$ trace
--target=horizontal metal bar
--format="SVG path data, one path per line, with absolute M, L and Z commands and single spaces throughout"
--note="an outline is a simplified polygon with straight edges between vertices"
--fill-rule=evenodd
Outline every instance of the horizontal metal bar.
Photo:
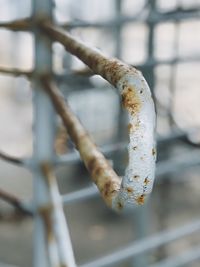
M 70 21 L 64 24 L 60 25 L 61 26 L 68 29 L 77 28 L 91 28 L 89 27 L 98 28 L 111 28 L 133 22 L 143 22 L 156 23 L 173 20 L 174 21 L 199 18 L 200 14 L 200 10 L 198 8 L 182 9 L 179 8 L 172 11 L 163 13 L 157 11 L 153 11 L 150 18 L 148 14 L 148 9 L 144 9 L 143 11 L 139 13 L 134 16 L 122 16 L 112 20 L 106 21 L 93 22 L 78 20 Z M 28 17 L 16 20 L 7 22 L 0 22 L 0 28 L 3 28 L 14 31 L 28 31 L 32 30 L 31 22 L 34 18 Z
M 168 160 L 159 162 L 157 167 L 156 174 L 158 176 L 184 170 L 190 167 L 192 167 L 196 166 L 200 164 L 200 150 L 196 149 L 194 150 L 186 153 L 177 157 L 172 158 Z
M 192 62 L 196 62 L 200 61 L 200 55 L 195 55 L 191 56 L 181 57 L 176 57 L 169 59 L 165 59 L 161 60 L 153 59 L 148 60 L 145 62 L 136 66 L 136 67 L 140 69 L 143 68 L 147 68 L 154 67 L 160 65 L 170 65 L 184 63 Z
M 182 266 L 180 267 L 187 265 L 192 262 L 200 259 L 200 246 L 197 246 L 190 250 L 185 251 L 185 252 L 174 257 L 169 258 L 152 265 L 148 266 L 151 267 L 177 267 Z
M 0 199 L 11 205 L 19 212 L 25 216 L 33 216 L 33 210 L 31 209 L 31 205 L 28 204 L 30 203 L 22 202 L 19 198 L 12 194 L 2 189 L 0 189 Z
M 66 73 L 64 74 L 55 74 L 54 77 L 57 83 L 65 83 L 65 90 L 67 87 L 67 90 L 65 91 L 70 92 L 75 91 L 78 86 L 79 89 L 80 87 L 82 92 L 85 89 L 93 88 L 96 86 L 90 81 L 89 77 L 88 77 L 81 75 L 77 75 L 73 73 Z
M 26 76 L 30 78 L 32 75 L 32 71 L 27 71 L 21 70 L 17 68 L 10 68 L 0 67 L 0 74 L 10 75 L 15 76 L 17 77 L 23 75 L 21 76 Z
M 173 241 L 194 233 L 200 230 L 200 219 L 198 219 L 186 225 L 182 226 L 172 230 L 166 230 L 159 233 L 150 237 L 145 238 L 131 244 L 125 247 L 120 250 L 114 252 L 93 261 L 84 264 L 79 266 L 80 267 L 95 267 L 112 266 L 119 262 L 121 262 L 127 259 L 132 258 L 137 255 L 141 253 L 145 253 L 147 251 L 152 250 L 162 245 L 164 245 Z
M 64 155 L 55 157 L 55 164 L 69 164 L 76 163 L 80 161 L 80 157 L 77 151 L 74 151 L 74 152 Z M 111 155 L 114 152 L 121 150 L 125 150 L 126 148 L 127 143 L 125 142 L 118 142 L 120 143 L 110 144 L 109 144 L 100 148 L 100 151 L 106 155 L 107 156 Z
M 58 83 L 66 82 L 69 86 L 73 87 L 75 85 L 79 85 L 82 89 L 87 88 L 88 90 L 91 86 L 93 88 L 94 86 L 90 81 L 88 76 L 82 75 L 76 75 L 76 73 L 71 72 L 73 73 L 59 74 L 53 74 L 55 78 Z M 135 66 L 139 69 L 154 67 L 160 65 L 170 65 L 184 63 L 192 62 L 196 62 L 200 61 L 200 54 L 195 56 L 179 57 L 175 57 L 171 59 L 167 59 L 161 60 L 151 59 L 141 64 Z M 10 75 L 18 77 L 19 76 L 26 76 L 30 78 L 31 78 L 32 74 L 32 71 L 20 70 L 21 69 L 12 68 L 8 68 L 0 67 L 0 74 Z M 70 92 L 75 90 L 75 88 L 71 88 Z
M 62 200 L 64 204 L 69 204 L 82 200 L 98 196 L 100 197 L 97 187 L 94 184 L 92 185 L 82 189 L 78 190 L 75 191 L 62 196 Z
M 146 23 L 144 22 L 156 23 L 168 21 L 178 21 L 182 20 L 199 18 L 200 16 L 200 11 L 197 7 L 196 9 L 177 9 L 171 12 L 169 12 L 163 13 L 154 11 L 151 17 L 148 16 L 147 12 L 140 12 L 142 13 L 135 15 L 137 16 L 123 16 L 113 20 L 96 22 L 90 22 L 78 20 L 74 21 L 70 21 L 64 24 L 60 25 L 61 26 L 68 29 L 77 28 L 88 28 L 92 27 L 97 28 L 111 28 L 129 23 L 136 22 L 141 22 Z M 146 11 L 148 10 L 143 10 Z

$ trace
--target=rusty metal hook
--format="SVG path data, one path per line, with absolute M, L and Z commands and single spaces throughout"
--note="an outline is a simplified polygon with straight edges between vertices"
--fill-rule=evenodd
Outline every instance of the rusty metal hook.
M 102 154 L 98 150 L 78 120 L 70 110 L 69 106 L 65 106 L 64 101 L 60 95 L 58 95 L 54 85 L 45 78 L 45 82 L 53 99 L 57 98 L 56 107 L 64 121 L 63 115 L 65 118 L 65 125 L 68 129 L 69 133 L 77 147 L 84 162 L 106 203 L 112 208 L 118 211 L 128 207 L 143 204 L 146 196 L 151 193 L 155 174 L 155 162 L 156 158 L 155 137 L 155 109 L 150 90 L 147 83 L 141 73 L 133 67 L 127 65 L 116 59 L 109 59 L 100 52 L 87 46 L 59 28 L 53 25 L 49 22 L 42 22 L 41 28 L 52 40 L 57 41 L 64 45 L 67 51 L 76 56 L 81 60 L 95 73 L 100 75 L 118 89 L 121 95 L 124 108 L 127 110 L 129 119 L 129 137 L 130 141 L 128 147 L 129 162 L 122 181 L 120 179 L 110 166 Z

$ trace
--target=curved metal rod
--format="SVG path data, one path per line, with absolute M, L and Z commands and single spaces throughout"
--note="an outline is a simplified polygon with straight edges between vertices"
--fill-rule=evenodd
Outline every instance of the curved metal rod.
M 151 192 L 155 175 L 155 163 L 156 157 L 155 138 L 155 112 L 154 105 L 148 85 L 141 73 L 133 67 L 127 65 L 116 59 L 110 59 L 106 57 L 100 52 L 94 49 L 90 48 L 67 33 L 48 22 L 41 23 L 41 29 L 52 39 L 59 42 L 64 45 L 67 51 L 76 56 L 81 60 L 95 73 L 100 75 L 119 90 L 122 98 L 122 103 L 128 114 L 129 120 L 128 128 L 130 141 L 128 145 L 129 162 L 121 183 L 119 178 L 109 165 L 102 154 L 98 151 L 93 143 L 88 141 L 88 136 L 84 130 L 80 127 L 80 123 L 75 126 L 72 121 L 78 120 L 74 117 L 67 126 L 68 130 L 72 132 L 72 136 L 75 131 L 80 131 L 79 136 L 72 138 L 74 141 L 86 166 L 92 175 L 93 179 L 100 191 L 107 204 L 115 210 L 121 210 L 125 208 L 144 203 L 145 197 Z

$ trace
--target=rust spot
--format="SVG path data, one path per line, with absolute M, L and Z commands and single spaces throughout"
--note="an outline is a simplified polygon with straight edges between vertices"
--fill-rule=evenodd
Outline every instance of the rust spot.
M 138 113 L 140 110 L 141 106 L 141 102 L 134 88 L 132 87 L 125 87 L 125 88 L 122 93 L 122 101 L 123 105 L 132 115 Z
M 143 205 L 144 204 L 145 196 L 144 194 L 143 194 L 139 196 L 136 200 L 139 205 Z
M 133 178 L 137 180 L 138 179 L 141 177 L 138 175 L 134 175 Z
M 109 181 L 105 183 L 103 191 L 104 196 L 107 197 L 111 192 L 110 193 L 111 186 L 111 184 L 112 186 L 111 181 Z
M 93 158 L 90 159 L 87 165 L 88 170 L 92 172 L 96 164 L 97 160 L 94 156 Z
M 144 181 L 145 186 L 146 185 L 149 184 L 150 181 L 147 176 Z
M 129 194 L 133 193 L 133 188 L 129 187 L 127 187 L 126 190 Z
M 97 158 L 96 157 L 92 157 L 94 158 L 91 158 L 87 164 L 87 168 L 91 174 L 92 177 L 94 182 L 96 183 L 98 182 L 98 178 L 101 174 L 103 170 L 102 166 L 100 166 Z
M 97 184 L 100 183 L 99 178 L 103 175 L 104 175 L 105 170 L 106 170 L 111 167 L 110 166 L 108 162 L 100 157 L 94 157 L 90 158 L 87 164 L 87 168 L 91 174 L 92 177 L 94 182 Z
M 152 150 L 152 155 L 155 156 L 156 154 L 156 149 L 154 147 Z

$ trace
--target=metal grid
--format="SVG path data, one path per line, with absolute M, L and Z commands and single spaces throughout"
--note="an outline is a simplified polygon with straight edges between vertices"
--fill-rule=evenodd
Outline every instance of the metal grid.
M 46 38 L 41 37 L 41 33 L 35 27 L 35 69 L 33 76 L 35 90 L 34 91 L 34 151 L 33 158 L 19 161 L 34 172 L 34 198 L 33 202 L 37 209 L 51 201 L 51 192 L 49 195 L 49 189 L 45 182 L 45 177 L 39 167 L 42 161 L 47 161 L 57 165 L 64 164 L 79 163 L 79 157 L 75 151 L 71 153 L 63 156 L 55 156 L 53 151 L 55 132 L 55 116 L 49 99 L 42 90 L 38 77 L 44 72 L 52 73 L 52 59 L 51 42 Z M 182 20 L 199 18 L 199 10 L 195 9 L 184 9 L 178 8 L 171 12 L 161 13 L 156 9 L 156 0 L 146 2 L 145 10 L 149 11 L 147 14 L 139 15 L 135 17 L 129 17 L 121 16 L 121 11 L 122 1 L 116 0 L 116 18 L 111 21 L 101 23 L 73 22 L 63 25 L 69 29 L 89 27 L 100 28 L 108 27 L 115 29 L 114 33 L 116 41 L 115 53 L 117 57 L 121 57 L 121 45 L 122 40 L 121 33 L 123 26 L 127 23 L 141 21 L 147 23 L 149 28 L 148 41 L 148 55 L 144 64 L 138 66 L 143 72 L 153 90 L 155 86 L 155 68 L 162 64 L 174 67 L 178 62 L 199 61 L 198 56 L 179 58 L 175 57 L 169 60 L 157 60 L 154 56 L 154 50 L 155 28 L 157 24 L 166 21 L 172 21 L 176 23 Z M 139 240 L 118 251 L 88 263 L 81 265 L 83 267 L 112 266 L 125 260 L 134 258 L 134 266 L 149 266 L 146 252 L 185 236 L 189 235 L 200 230 L 200 219 L 193 221 L 189 224 L 170 231 L 163 231 L 149 237 L 145 237 L 145 220 L 147 211 L 146 208 L 138 211 L 136 217 L 139 235 Z M 44 225 L 41 213 L 35 216 L 34 253 L 34 266 L 49 266 L 48 257 L 46 253 L 46 246 Z M 197 149 L 191 151 L 189 155 L 180 157 L 178 161 L 170 160 L 158 161 L 157 172 L 158 176 L 164 175 L 178 171 L 191 166 L 199 165 L 200 151 Z M 200 259 L 199 247 L 196 247 L 182 256 L 175 257 L 164 260 L 151 266 L 184 266 L 194 260 Z M 63 204 L 67 204 L 97 196 L 97 191 L 94 185 L 77 191 L 66 194 L 62 198 Z M 35 0 L 33 6 L 33 20 L 37 21 L 40 16 L 52 19 L 52 5 L 51 1 L 43 1 Z M 159 146 L 173 140 L 182 140 L 188 144 L 187 132 L 176 130 L 176 126 L 173 121 L 170 127 L 174 130 L 166 137 L 158 137 Z M 124 151 L 125 143 L 118 138 L 116 143 L 102 147 L 102 152 L 107 156 L 113 155 L 116 151 Z M 67 229 L 66 230 L 65 240 L 68 240 L 66 249 L 69 253 L 62 261 L 69 266 L 76 266 Z M 72 79 L 74 74 L 69 74 L 64 77 L 61 75 L 55 77 L 60 83 Z M 10 70 L 16 75 L 25 73 L 15 70 Z M 168 118 L 172 118 L 171 110 L 169 110 Z M 119 118 L 119 126 L 121 126 L 122 117 Z M 120 132 L 119 137 L 124 134 Z M 52 261 L 56 260 L 56 256 Z

